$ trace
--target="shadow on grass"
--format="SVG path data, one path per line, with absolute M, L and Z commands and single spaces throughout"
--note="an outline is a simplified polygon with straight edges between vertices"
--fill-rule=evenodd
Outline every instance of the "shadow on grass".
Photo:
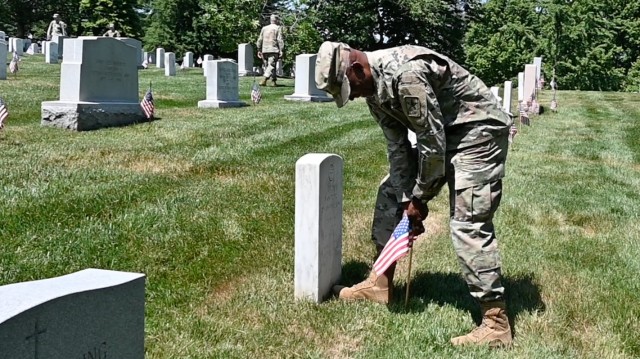
M 406 285 L 395 286 L 393 302 L 388 306 L 390 311 L 396 313 L 412 313 L 424 311 L 428 303 L 434 303 L 441 306 L 450 305 L 470 313 L 474 321 L 479 325 L 481 321 L 481 315 L 479 306 L 469 293 L 467 285 L 459 273 L 439 273 L 421 272 L 414 275 L 411 281 L 409 302 L 406 309 L 404 305 L 405 301 Z M 505 296 L 511 327 L 516 328 L 512 319 L 522 312 L 544 311 L 545 307 L 540 294 L 540 290 L 533 273 L 528 273 L 515 276 L 503 275 L 502 280 L 505 290 Z M 343 264 L 342 280 L 341 285 L 350 286 L 363 280 L 366 276 L 369 269 L 369 263 L 351 261 Z

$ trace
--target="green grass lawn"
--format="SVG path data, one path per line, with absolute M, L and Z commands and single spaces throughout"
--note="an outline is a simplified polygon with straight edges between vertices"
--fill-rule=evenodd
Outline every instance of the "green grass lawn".
M 431 205 L 426 234 L 415 244 L 409 308 L 403 308 L 408 263 L 402 261 L 396 280 L 396 302 L 389 307 L 367 303 L 342 303 L 332 299 L 319 305 L 293 300 L 294 178 L 296 160 L 308 152 L 333 152 L 344 158 L 344 276 L 349 283 L 363 279 L 373 254 L 369 230 L 376 188 L 387 169 L 384 138 L 360 99 L 339 110 L 333 103 L 297 103 L 282 99 L 293 92 L 293 80 L 281 80 L 282 87 L 265 87 L 261 104 L 237 109 L 198 109 L 197 102 L 205 98 L 205 81 L 200 68 L 181 71 L 171 79 L 158 69 L 140 70 L 140 99 L 152 81 L 159 121 L 125 127 L 79 132 L 40 127 L 40 102 L 58 99 L 60 65 L 45 65 L 42 55 L 23 58 L 19 75 L 0 82 L 0 95 L 8 104 L 11 115 L 0 137 L 0 285 L 63 275 L 89 267 L 146 273 L 146 358 L 640 358 L 640 111 L 640 94 L 559 91 L 559 111 L 532 118 L 532 126 L 521 128 L 509 155 L 503 202 L 496 219 L 510 312 L 515 331 L 515 345 L 508 350 L 450 347 L 449 338 L 470 331 L 479 315 L 462 279 L 449 237 L 446 188 Z M 240 78 L 240 99 L 250 103 L 251 78 Z M 548 108 L 550 91 L 541 94 L 541 103 Z

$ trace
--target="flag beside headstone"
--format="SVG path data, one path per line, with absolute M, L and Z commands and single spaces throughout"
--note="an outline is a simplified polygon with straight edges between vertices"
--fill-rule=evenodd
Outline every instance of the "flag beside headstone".
M 154 116 L 155 107 L 152 93 L 151 84 L 149 88 L 149 89 L 146 93 L 142 101 L 141 102 L 141 107 L 145 115 L 148 119 L 152 119 Z
M 409 250 L 413 239 L 410 233 L 410 222 L 408 216 L 405 214 L 402 219 L 396 227 L 389 240 L 378 257 L 373 266 L 373 270 L 380 276 L 394 263 L 404 256 Z
M 254 105 L 256 105 L 260 102 L 261 98 L 261 92 L 260 87 L 254 79 L 254 80 L 251 92 L 251 99 Z
M 4 123 L 7 118 L 8 118 L 9 112 L 7 107 L 6 104 L 2 98 L 0 98 L 0 131 L 3 127 L 4 129 Z

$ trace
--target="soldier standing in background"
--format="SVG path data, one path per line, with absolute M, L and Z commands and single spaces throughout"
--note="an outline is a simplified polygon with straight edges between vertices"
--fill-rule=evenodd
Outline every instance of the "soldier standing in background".
M 427 218 L 429 201 L 437 195 L 444 184 L 448 184 L 450 196 L 450 230 L 455 251 L 471 295 L 480 303 L 483 323 L 468 334 L 450 339 L 453 345 L 476 344 L 502 346 L 512 344 L 512 334 L 506 311 L 503 286 L 501 282 L 501 262 L 495 230 L 492 220 L 500 202 L 508 147 L 508 133 L 513 120 L 503 110 L 487 86 L 478 78 L 448 58 L 424 47 L 404 46 L 371 52 L 358 51 L 343 43 L 324 42 L 319 49 L 316 65 L 316 86 L 331 94 L 339 107 L 358 97 L 365 97 L 371 114 L 380 126 L 387 141 L 389 173 L 379 187 L 373 222 L 372 237 L 379 255 L 404 213 L 410 220 L 412 234 L 416 236 L 424 232 L 423 221 Z M 351 287 L 335 286 L 334 291 L 341 300 L 369 300 L 387 304 L 391 298 L 395 263 L 380 276 L 374 271 L 362 282 Z M 416 133 L 417 148 L 413 151 L 408 135 L 410 130 Z
M 259 85 L 266 86 L 268 78 L 272 79 L 273 86 L 277 86 L 276 64 L 278 60 L 283 54 L 284 44 L 281 27 L 278 24 L 278 16 L 274 14 L 270 18 L 270 24 L 262 28 L 256 44 L 257 45 L 258 57 L 262 59 L 265 67 L 264 78 Z
M 67 36 L 66 29 L 66 24 L 60 20 L 60 15 L 56 13 L 56 14 L 52 15 L 54 20 L 51 21 L 47 30 L 47 41 L 52 40 L 54 36 Z
M 108 27 L 108 31 L 106 31 L 103 35 L 103 36 L 108 37 L 120 37 L 121 35 L 119 31 L 115 30 L 115 26 L 112 22 Z

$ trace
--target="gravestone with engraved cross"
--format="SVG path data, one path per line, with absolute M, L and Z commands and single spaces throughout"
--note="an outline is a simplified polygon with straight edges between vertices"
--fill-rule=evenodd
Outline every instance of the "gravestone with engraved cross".
M 94 269 L 87 269 L 82 271 L 59 277 L 0 286 L 0 355 L 0 359 L 144 359 L 144 320 L 145 278 L 144 274 Z

